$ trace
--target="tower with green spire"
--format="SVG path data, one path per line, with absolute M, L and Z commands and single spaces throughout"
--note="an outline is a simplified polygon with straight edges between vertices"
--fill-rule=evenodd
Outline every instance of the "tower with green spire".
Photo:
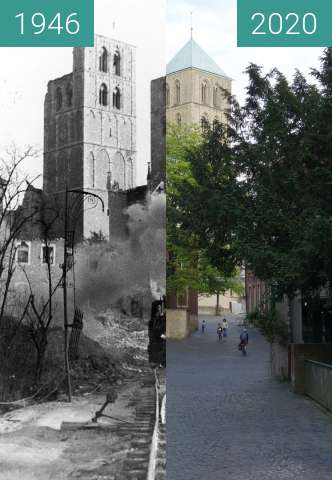
M 225 112 L 228 104 L 223 91 L 231 92 L 231 80 L 215 61 L 199 46 L 192 37 L 168 64 L 167 69 L 166 101 L 167 107 L 167 120 L 179 124 L 201 124 L 204 119 L 210 122 L 217 120 L 224 122 L 226 121 Z

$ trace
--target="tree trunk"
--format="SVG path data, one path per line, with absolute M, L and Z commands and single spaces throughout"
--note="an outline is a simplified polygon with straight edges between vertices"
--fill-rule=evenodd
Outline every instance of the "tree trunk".
M 218 291 L 216 295 L 217 296 L 216 309 L 216 316 L 219 316 L 220 312 L 220 294 Z
M 48 343 L 47 338 L 44 337 L 48 335 L 45 333 L 42 338 L 38 349 L 37 352 L 36 373 L 36 382 L 39 384 L 41 382 L 44 365 L 45 356 Z

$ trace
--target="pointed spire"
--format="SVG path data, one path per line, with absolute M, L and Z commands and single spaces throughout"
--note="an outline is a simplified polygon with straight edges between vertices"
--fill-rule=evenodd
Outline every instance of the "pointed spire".
M 197 69 L 228 78 L 230 78 L 222 70 L 216 62 L 196 43 L 194 39 L 190 39 L 186 44 L 174 57 L 167 65 L 167 74 L 171 74 L 189 68 L 193 68 Z

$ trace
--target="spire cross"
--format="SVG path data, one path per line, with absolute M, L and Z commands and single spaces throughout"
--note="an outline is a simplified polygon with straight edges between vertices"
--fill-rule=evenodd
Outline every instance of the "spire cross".
M 191 22 L 191 29 L 190 27 L 191 35 L 191 39 L 193 39 L 193 12 L 190 12 Z

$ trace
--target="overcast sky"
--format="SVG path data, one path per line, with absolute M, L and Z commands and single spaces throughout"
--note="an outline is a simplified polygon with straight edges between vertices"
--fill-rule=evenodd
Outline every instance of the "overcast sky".
M 275 67 L 291 78 L 296 68 L 300 69 L 305 75 L 309 74 L 310 68 L 319 66 L 318 59 L 322 50 L 318 48 L 237 48 L 236 35 L 237 31 L 236 22 L 236 0 L 168 0 L 167 31 L 167 57 L 169 61 L 190 38 L 190 12 L 193 11 L 194 38 L 200 45 L 220 66 L 225 73 L 233 79 L 233 91 L 238 97 L 241 102 L 244 98 L 247 79 L 243 72 L 250 61 L 263 66 L 267 71 Z
M 22 149 L 29 144 L 38 147 L 42 153 L 43 143 L 43 105 L 48 81 L 72 71 L 72 48 L 0 48 L 0 150 L 13 142 Z M 166 0 L 145 0 L 141 2 L 134 0 L 95 0 L 95 32 L 137 45 L 137 148 L 138 152 L 137 179 L 138 185 L 146 182 L 147 163 L 150 159 L 150 83 L 152 79 L 162 76 L 165 72 L 166 54 L 165 47 L 166 43 L 165 30 Z M 42 154 L 38 159 L 27 166 L 31 174 L 42 173 Z M 112 28 L 115 21 L 115 30 Z

